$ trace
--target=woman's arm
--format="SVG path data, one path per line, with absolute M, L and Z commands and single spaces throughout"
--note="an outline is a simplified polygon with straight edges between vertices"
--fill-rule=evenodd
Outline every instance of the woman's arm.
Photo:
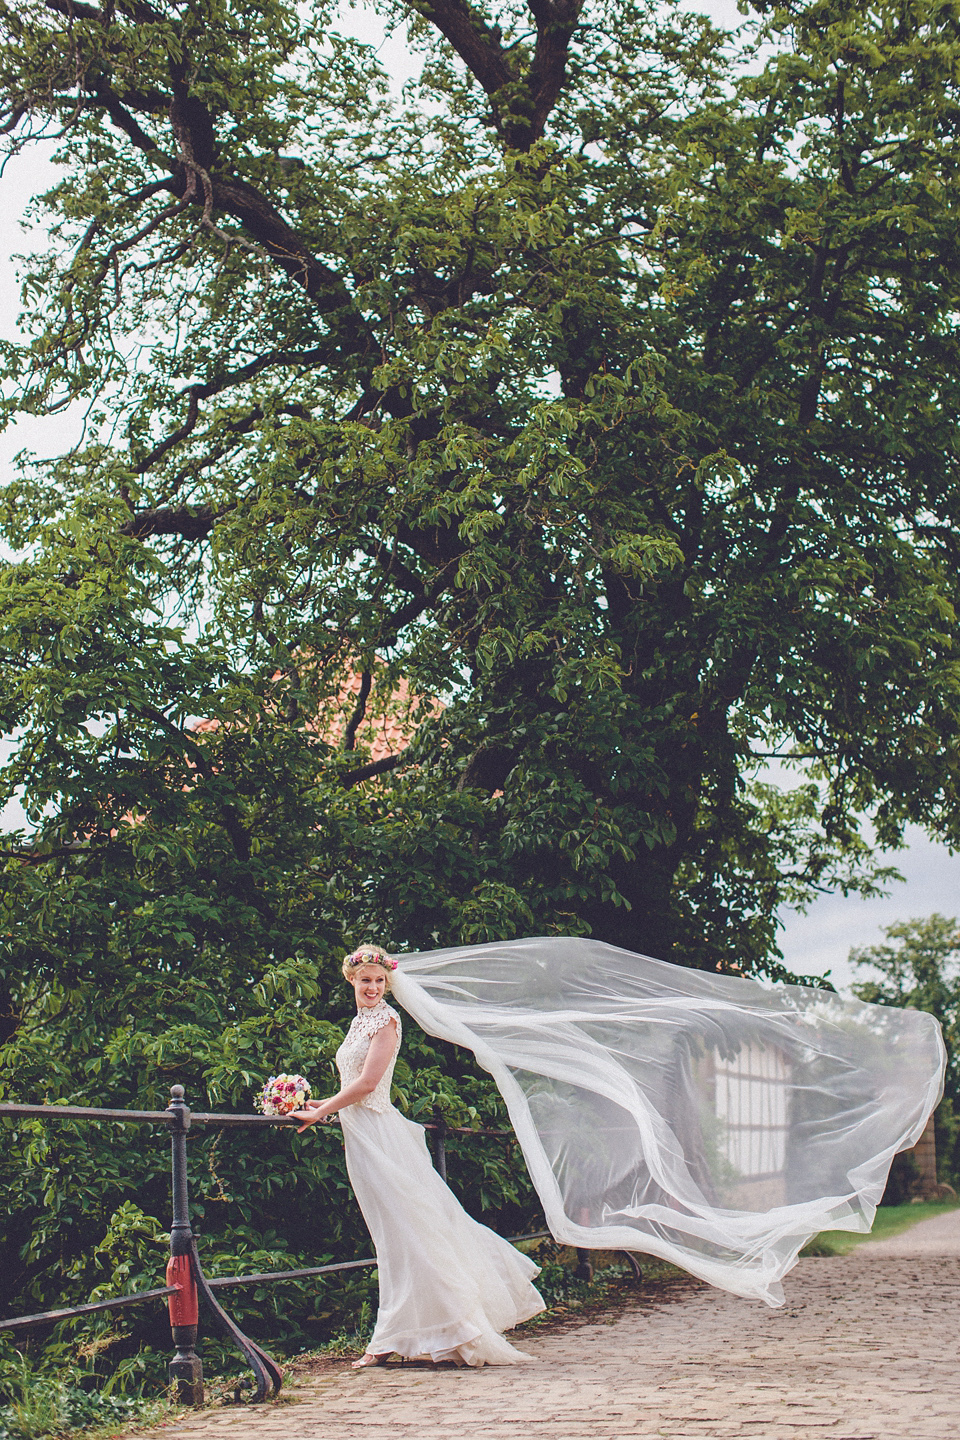
M 392 1019 L 372 1037 L 360 1076 L 323 1101 L 310 1103 L 309 1107 L 291 1113 L 302 1122 L 297 1134 L 339 1110 L 357 1102 L 373 1092 L 385 1073 L 395 1053 L 397 1037 L 396 1022 Z

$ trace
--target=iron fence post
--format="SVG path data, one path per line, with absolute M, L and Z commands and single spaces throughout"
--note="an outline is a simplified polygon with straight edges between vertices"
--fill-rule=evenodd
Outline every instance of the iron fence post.
M 170 1385 L 181 1404 L 201 1405 L 204 1399 L 202 1363 L 196 1351 L 198 1328 L 198 1294 L 192 1259 L 193 1236 L 190 1222 L 187 1177 L 187 1133 L 190 1127 L 191 1112 L 184 1099 L 184 1087 L 175 1084 L 171 1089 L 171 1102 L 167 1108 L 171 1113 L 172 1213 L 170 1235 L 170 1256 L 166 1273 L 168 1285 L 179 1287 L 178 1292 L 169 1297 L 169 1312 L 175 1354 L 169 1365 Z
M 447 1127 L 445 1119 L 439 1107 L 434 1107 L 433 1113 L 435 1126 L 433 1147 L 434 1151 L 434 1166 L 441 1178 L 446 1184 L 447 1178 L 447 1170 L 445 1140 Z

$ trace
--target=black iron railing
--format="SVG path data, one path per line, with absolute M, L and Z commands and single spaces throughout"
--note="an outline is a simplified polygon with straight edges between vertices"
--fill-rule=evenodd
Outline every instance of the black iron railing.
M 171 1145 L 171 1206 L 170 1251 L 164 1287 L 89 1304 L 0 1321 L 0 1331 L 21 1330 L 69 1318 L 167 1298 L 175 1353 L 168 1369 L 176 1397 L 185 1403 L 200 1404 L 203 1400 L 202 1364 L 196 1350 L 200 1296 L 205 1300 L 220 1329 L 228 1335 L 254 1370 L 258 1401 L 280 1392 L 283 1373 L 273 1358 L 242 1332 L 213 1295 L 213 1283 L 203 1274 L 190 1221 L 187 1175 L 187 1135 L 192 1125 L 225 1126 L 271 1126 L 297 1124 L 291 1117 L 192 1113 L 185 1100 L 183 1086 L 176 1085 L 171 1088 L 171 1102 L 165 1111 L 149 1111 L 56 1105 L 0 1104 L 0 1116 L 41 1118 L 45 1121 L 92 1120 L 119 1123 L 157 1123 L 169 1126 Z M 224 1277 L 226 1283 L 248 1283 L 248 1277 Z M 292 1278 L 296 1272 L 289 1272 L 282 1278 Z
M 166 1298 L 175 1353 L 169 1367 L 171 1385 L 181 1403 L 203 1404 L 202 1362 L 196 1350 L 201 1297 L 221 1330 L 231 1339 L 253 1370 L 257 1383 L 256 1400 L 261 1401 L 280 1392 L 283 1372 L 275 1360 L 240 1329 L 216 1298 L 214 1290 L 247 1285 L 298 1280 L 377 1264 L 374 1257 L 301 1269 L 209 1278 L 203 1272 L 191 1226 L 187 1177 L 187 1135 L 193 1125 L 223 1128 L 297 1125 L 295 1118 L 221 1113 L 192 1113 L 185 1100 L 183 1086 L 172 1086 L 170 1104 L 163 1112 L 41 1104 L 0 1103 L 0 1117 L 34 1117 L 49 1121 L 74 1120 L 163 1124 L 170 1128 L 172 1197 L 169 1258 L 165 1286 L 109 1299 L 0 1321 L 0 1331 L 14 1331 Z M 448 1126 L 437 1111 L 434 1120 L 425 1127 L 432 1132 L 434 1163 L 442 1178 L 446 1179 L 446 1136 L 454 1134 L 512 1139 L 512 1130 L 476 1130 Z M 587 1250 L 578 1250 L 577 1276 L 588 1281 L 593 1277 Z M 511 1238 L 514 1243 L 548 1237 L 549 1230 Z M 642 1274 L 635 1257 L 624 1251 L 638 1279 Z

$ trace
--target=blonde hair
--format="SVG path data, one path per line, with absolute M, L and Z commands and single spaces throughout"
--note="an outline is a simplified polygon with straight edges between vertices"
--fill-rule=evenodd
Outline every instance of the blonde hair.
M 342 975 L 349 981 L 363 965 L 380 965 L 386 974 L 387 988 L 389 988 L 391 974 L 397 967 L 396 961 L 381 947 L 376 945 L 363 945 L 344 958 L 342 965 Z

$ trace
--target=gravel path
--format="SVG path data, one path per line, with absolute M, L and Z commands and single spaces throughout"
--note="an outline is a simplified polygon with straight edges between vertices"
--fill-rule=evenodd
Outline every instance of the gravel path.
M 923 1256 L 960 1258 L 960 1208 L 920 1222 L 902 1234 L 883 1240 L 866 1242 L 858 1249 L 866 1258 L 914 1258 Z
M 743 1440 L 953 1440 L 960 1428 L 960 1211 L 922 1223 L 896 1241 L 868 1242 L 846 1257 L 804 1259 L 786 1279 L 788 1303 L 779 1312 L 682 1279 L 657 1296 L 639 1295 L 617 1312 L 529 1334 L 521 1343 L 534 1359 L 524 1366 L 473 1371 L 399 1364 L 358 1372 L 331 1366 L 300 1380 L 279 1405 L 201 1412 L 155 1434 L 194 1440 L 461 1440 L 625 1440 L 629 1437 L 734 1437 Z

